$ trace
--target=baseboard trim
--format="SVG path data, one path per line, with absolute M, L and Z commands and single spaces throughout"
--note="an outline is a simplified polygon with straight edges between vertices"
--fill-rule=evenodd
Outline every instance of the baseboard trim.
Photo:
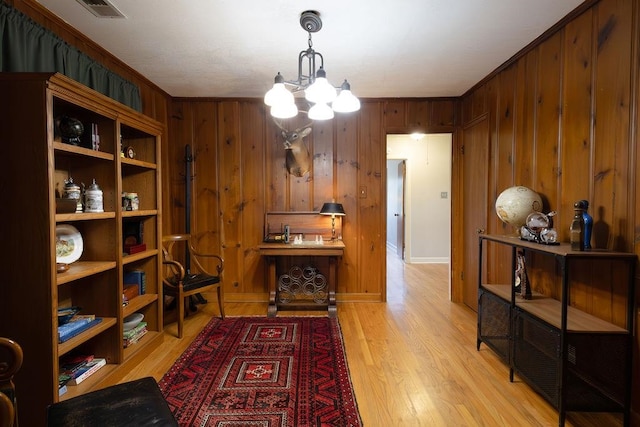
M 225 293 L 224 298 L 225 302 L 232 303 L 264 303 L 268 302 L 268 293 Z M 338 303 L 343 302 L 361 302 L 365 303 L 378 302 L 382 302 L 381 294 L 377 293 L 351 293 L 347 294 L 341 293 L 336 294 L 336 300 Z M 211 296 L 215 299 L 215 294 Z

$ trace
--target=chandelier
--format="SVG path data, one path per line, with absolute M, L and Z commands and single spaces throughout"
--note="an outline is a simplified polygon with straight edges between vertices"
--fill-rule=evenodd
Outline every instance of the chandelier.
M 349 82 L 345 79 L 339 89 L 331 85 L 326 77 L 322 54 L 313 49 L 312 34 L 319 31 L 323 26 L 318 11 L 306 11 L 301 14 L 300 24 L 304 30 L 308 32 L 308 49 L 301 51 L 298 58 L 298 76 L 296 80 L 286 81 L 279 71 L 275 78 L 273 87 L 265 94 L 264 103 L 270 107 L 270 112 L 273 117 L 285 119 L 298 115 L 298 109 L 295 103 L 294 94 L 304 91 L 305 98 L 311 105 L 307 113 L 310 120 L 327 120 L 334 117 L 334 112 L 348 113 L 360 110 L 360 100 L 351 93 Z

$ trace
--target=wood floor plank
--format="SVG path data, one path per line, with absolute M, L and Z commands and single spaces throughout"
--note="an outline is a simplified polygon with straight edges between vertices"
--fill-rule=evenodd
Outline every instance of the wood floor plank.
M 338 303 L 338 312 L 351 377 L 363 423 L 367 427 L 390 426 L 524 426 L 558 426 L 558 414 L 549 404 L 518 377 L 510 383 L 508 367 L 485 345 L 476 351 L 476 313 L 465 306 L 449 302 L 448 285 L 449 267 L 443 264 L 406 264 L 389 252 L 387 270 L 388 303 Z M 216 304 L 209 303 L 187 317 L 183 340 L 176 339 L 176 323 L 166 326 L 164 341 L 151 355 L 125 377 L 123 382 L 149 375 L 159 380 L 212 317 L 217 315 Z M 566 427 L 601 427 L 622 425 L 621 415 L 568 413 Z M 228 316 L 266 316 L 267 303 L 227 303 L 224 308 Z M 321 312 L 280 312 L 278 316 L 321 315 Z

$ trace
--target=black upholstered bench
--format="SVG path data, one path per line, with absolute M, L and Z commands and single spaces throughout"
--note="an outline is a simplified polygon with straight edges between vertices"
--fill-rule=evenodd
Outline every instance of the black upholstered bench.
M 133 427 L 148 426 L 178 426 L 154 378 L 146 377 L 141 379 L 108 387 L 104 389 L 92 392 L 51 405 L 47 408 L 47 426 L 81 427 L 85 426 L 98 427 L 122 427 L 129 426 Z

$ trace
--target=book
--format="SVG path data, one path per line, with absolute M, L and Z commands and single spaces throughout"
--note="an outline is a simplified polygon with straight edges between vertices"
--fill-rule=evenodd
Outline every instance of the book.
M 106 358 L 94 358 L 78 371 L 76 373 L 76 377 L 69 380 L 68 385 L 78 385 L 84 381 L 96 372 L 101 368 L 106 365 Z
M 59 374 L 59 388 L 61 388 L 67 384 L 71 379 L 71 376 L 63 373 Z
M 68 388 L 66 384 L 59 386 L 59 397 L 65 394 L 68 390 Z
M 130 338 L 124 340 L 123 343 L 123 347 L 126 348 L 132 345 L 137 343 L 148 331 L 146 327 L 142 329 L 133 336 Z
M 139 341 L 142 336 L 147 333 L 147 322 L 140 322 L 136 327 L 130 330 L 123 333 L 123 347 L 125 348 Z
M 59 340 L 63 336 L 67 335 L 80 328 L 92 321 L 89 319 L 79 319 L 76 321 L 70 321 L 64 324 L 58 326 L 58 334 Z
M 59 326 L 58 333 L 59 343 L 62 343 L 76 336 L 101 322 L 103 318 L 95 318 L 94 320 L 84 319 L 77 322 L 70 322 L 72 323 L 76 323 L 79 325 L 75 325 L 71 328 L 65 328 L 61 331 Z M 62 327 L 69 325 L 71 323 L 66 323 L 68 324 L 62 325 Z
M 123 281 L 124 285 L 137 284 L 139 288 L 139 295 L 145 294 L 146 288 L 146 276 L 144 271 L 140 270 L 133 270 L 124 273 Z
M 73 322 L 81 320 L 94 320 L 96 316 L 94 315 L 96 314 L 75 314 L 70 320 L 70 322 Z
M 60 361 L 60 375 L 67 375 L 71 377 L 75 376 L 75 373 L 88 363 L 94 359 L 94 355 L 72 355 L 68 357 L 63 357 Z
M 147 326 L 147 322 L 143 321 L 140 321 L 136 326 L 129 330 L 123 332 L 123 338 L 128 338 L 134 335 L 141 329 Z

